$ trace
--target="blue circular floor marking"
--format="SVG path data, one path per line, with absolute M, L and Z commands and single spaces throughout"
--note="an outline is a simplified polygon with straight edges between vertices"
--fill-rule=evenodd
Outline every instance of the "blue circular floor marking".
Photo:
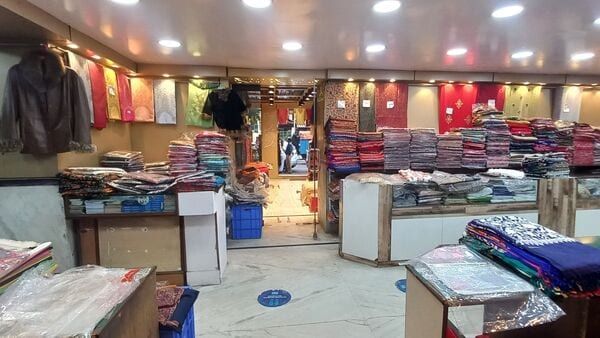
M 268 290 L 261 293 L 258 297 L 258 302 L 262 305 L 266 307 L 276 307 L 284 305 L 288 303 L 291 299 L 291 294 L 284 290 L 277 289 L 275 290 Z
M 401 279 L 397 281 L 396 280 L 395 285 L 399 291 L 406 293 L 407 286 L 406 285 L 406 279 Z

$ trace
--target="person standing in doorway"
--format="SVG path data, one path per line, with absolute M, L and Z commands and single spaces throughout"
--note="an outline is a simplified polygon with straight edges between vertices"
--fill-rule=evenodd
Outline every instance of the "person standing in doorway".
M 292 143 L 292 139 L 288 137 L 287 141 L 287 145 L 285 149 L 285 156 L 286 154 L 285 163 L 285 169 L 287 174 L 291 174 L 292 172 L 292 168 L 291 159 L 294 147 Z

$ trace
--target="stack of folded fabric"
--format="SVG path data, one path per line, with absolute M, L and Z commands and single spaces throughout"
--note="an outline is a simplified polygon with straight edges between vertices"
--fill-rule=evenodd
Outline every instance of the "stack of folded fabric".
M 137 194 L 157 194 L 166 192 L 174 186 L 175 178 L 170 176 L 155 174 L 144 172 L 138 172 L 134 173 L 129 173 L 122 176 L 121 178 L 107 182 L 107 184 L 116 190 L 126 193 Z M 86 206 L 86 212 L 88 209 L 86 204 Z
M 556 135 L 557 137 L 557 152 L 565 152 L 568 163 L 572 163 L 573 153 L 573 132 L 575 127 L 575 123 L 570 121 L 556 120 L 558 121 L 554 121 L 554 124 L 557 129 Z
M 431 170 L 435 169 L 437 153 L 437 137 L 434 129 L 426 128 L 417 128 L 415 129 L 411 129 L 410 158 L 410 168 L 414 170 Z
M 357 148 L 360 161 L 361 171 L 365 172 L 384 171 L 384 155 L 383 151 L 384 145 L 383 138 L 383 134 L 379 132 L 359 132 L 357 136 L 358 146 Z
M 536 180 L 530 179 L 503 179 L 503 183 L 506 188 L 513 194 L 513 200 L 516 202 L 537 202 L 537 184 Z
M 557 151 L 558 146 L 557 139 L 557 129 L 552 120 L 548 118 L 536 118 L 531 121 L 531 127 L 533 131 L 533 135 L 537 138 L 534 148 L 535 152 L 540 153 L 544 153 L 553 152 Z
M 590 125 L 582 123 L 577 123 L 573 131 L 573 156 L 571 164 L 575 166 L 590 166 L 594 165 L 594 152 L 596 136 L 595 135 L 594 130 Z
M 500 203 L 513 202 L 515 201 L 514 197 L 514 193 L 504 184 L 504 180 L 500 179 L 490 179 L 487 186 L 492 188 L 492 196 L 491 203 Z
M 357 126 L 356 121 L 330 118 L 325 127 L 327 142 L 326 152 L 327 158 L 328 168 L 338 172 L 348 173 L 359 172 L 360 168 L 359 158 L 357 152 Z
M 198 161 L 198 170 L 216 174 L 222 177 L 226 178 L 229 172 L 230 162 L 226 136 L 215 132 L 202 132 L 197 135 L 195 139 L 195 144 L 197 149 Z
M 423 186 L 417 189 L 417 205 L 440 205 L 444 203 L 445 198 L 447 194 L 443 191 L 437 190 L 434 184 L 429 184 L 427 187 Z
M 161 337 L 187 337 L 189 333 L 193 334 L 194 323 L 193 306 L 200 292 L 190 287 L 181 287 L 169 285 L 170 286 L 157 286 L 156 291 L 156 300 L 158 307 L 158 319 Z M 185 328 L 192 328 L 190 330 Z
M 269 178 L 267 173 L 261 171 L 255 167 L 250 166 L 238 171 L 236 175 L 236 180 L 232 182 L 230 186 L 227 187 L 227 191 L 237 204 L 259 204 L 264 205 L 267 201 L 268 193 L 267 189 L 269 185 Z
M 481 126 L 486 129 L 486 144 L 487 168 L 505 168 L 509 166 L 510 156 L 510 147 L 511 135 L 508 126 L 504 120 L 492 117 L 482 119 Z
M 411 137 L 409 129 L 401 128 L 391 128 L 389 129 L 382 129 L 384 146 L 384 168 L 386 171 L 391 170 L 408 169 L 410 165 L 410 152 L 409 150 Z
M 549 153 L 547 154 L 535 154 L 526 156 L 523 162 L 523 170 L 527 176 L 531 177 L 542 178 L 564 177 L 569 176 L 569 165 L 565 157 L 565 153 Z
M 393 193 L 393 201 L 392 206 L 395 208 L 408 207 L 417 206 L 417 197 L 416 193 L 412 190 L 407 188 L 404 184 L 396 184 L 398 185 L 393 185 L 392 189 Z
M 195 145 L 191 139 L 181 138 L 181 139 L 170 141 L 168 152 L 168 156 L 170 164 L 170 168 L 169 171 L 171 176 L 177 176 L 190 174 L 197 172 L 197 153 Z
M 492 201 L 493 195 L 493 189 L 489 187 L 485 186 L 478 190 L 478 191 L 467 194 L 466 198 L 468 203 L 489 203 Z
M 600 250 L 584 244 L 537 224 L 516 216 L 498 216 L 472 220 L 466 227 L 467 236 L 461 241 L 472 249 L 498 261 L 540 288 L 549 295 L 568 297 L 587 297 L 600 296 Z
M 106 184 L 113 180 L 118 179 L 127 173 L 122 169 L 117 168 L 79 167 L 72 167 L 63 170 L 59 175 L 59 192 L 64 196 L 73 196 L 88 197 L 109 194 L 115 190 Z
M 486 129 L 482 128 L 462 128 L 461 132 L 463 143 L 463 153 L 462 166 L 463 168 L 478 169 L 485 169 L 487 164 L 486 149 Z
M 440 171 L 434 171 L 430 179 L 437 184 L 439 188 L 454 197 L 459 197 L 464 198 L 469 193 L 480 191 L 486 184 L 477 176 L 472 176 L 461 174 L 451 174 Z
M 212 173 L 200 172 L 195 173 L 181 176 L 177 178 L 176 183 L 176 188 L 177 192 L 185 192 L 208 191 L 214 191 L 221 187 L 225 185 L 225 179 Z
M 595 129 L 594 132 L 595 136 L 594 149 L 594 166 L 599 166 L 600 164 L 600 131 L 599 129 Z
M 449 134 L 438 135 L 437 152 L 436 168 L 441 169 L 454 169 L 461 168 L 462 164 L 463 151 L 462 136 L 460 133 L 447 133 Z
M 524 159 L 525 155 L 534 153 L 534 147 L 537 141 L 537 138 L 533 136 L 533 132 L 529 121 L 516 118 L 508 118 L 506 121 L 511 135 L 510 144 L 510 162 L 509 166 L 512 168 L 521 168 L 523 159 Z
M 37 268 L 44 272 L 53 272 L 57 266 L 52 259 L 52 244 L 48 242 L 42 244 L 28 241 L 17 241 L 6 239 L 0 239 L 0 295 L 4 293 L 9 286 L 16 282 L 18 278 L 26 272 L 32 269 Z
M 165 175 L 169 175 L 170 173 L 170 165 L 168 161 L 162 161 L 160 162 L 156 162 L 146 163 L 144 169 L 145 172 L 153 174 Z
M 104 154 L 100 162 L 102 167 L 119 168 L 129 172 L 140 171 L 144 169 L 144 158 L 141 152 L 135 151 L 111 151 Z
M 522 136 L 531 136 L 534 134 L 533 133 L 531 129 L 531 124 L 529 121 L 516 118 L 507 118 L 505 121 L 508 127 L 511 134 L 511 135 Z

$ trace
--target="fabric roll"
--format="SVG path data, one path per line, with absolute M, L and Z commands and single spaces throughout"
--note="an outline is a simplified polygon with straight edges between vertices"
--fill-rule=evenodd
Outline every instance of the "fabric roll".
M 277 109 L 277 113 L 278 123 L 280 125 L 284 125 L 288 123 L 288 109 Z
M 90 113 L 91 120 L 92 126 L 94 122 L 93 106 L 92 93 L 90 75 L 88 65 L 89 61 L 85 58 L 81 56 L 70 51 L 67 51 L 68 55 L 69 63 L 70 67 L 80 76 L 83 82 L 84 88 L 91 114 Z
M 210 89 L 204 89 L 204 82 L 200 80 L 190 80 L 188 86 L 188 99 L 185 119 L 186 125 L 190 125 L 205 128 L 212 128 L 213 124 L 213 119 L 212 115 L 206 114 L 204 113 L 204 109 L 206 101 L 210 92 Z
M 131 78 L 132 100 L 135 117 L 135 122 L 154 122 L 155 116 L 154 101 L 153 86 L 153 82 L 151 79 L 135 78 Z
M 108 106 L 106 84 L 104 73 L 104 66 L 88 61 L 88 66 L 91 84 L 92 98 L 93 103 L 94 125 L 95 129 L 101 129 L 106 128 L 107 124 Z
M 472 114 L 473 105 L 477 98 L 478 85 L 474 84 L 468 84 L 464 85 L 458 84 L 445 84 L 440 86 L 439 97 L 439 133 L 442 134 L 455 128 L 467 128 L 472 126 L 473 119 Z
M 125 122 L 133 122 L 135 117 L 132 104 L 132 94 L 130 85 L 128 77 L 121 73 L 117 73 L 117 78 L 118 94 L 120 106 L 121 114 L 121 120 Z
M 108 118 L 111 120 L 121 120 L 121 113 L 118 89 L 116 72 L 110 68 L 104 68 L 104 74 L 106 85 L 107 98 L 108 108 Z
M 375 108 L 376 124 L 377 128 L 407 128 L 408 87 L 409 85 L 402 83 L 376 83 L 375 100 Z
M 475 103 L 482 103 L 487 105 L 490 100 L 494 100 L 495 104 L 494 108 L 500 110 L 504 109 L 505 97 L 505 91 L 507 86 L 498 84 L 482 83 L 478 84 L 477 97 Z
M 171 79 L 166 79 L 162 80 L 154 80 L 154 97 L 156 120 L 156 124 L 176 124 L 176 109 L 175 86 L 175 81 Z
M 324 89 L 324 96 L 325 100 L 324 104 L 325 114 L 325 120 L 331 118 L 358 121 L 359 107 L 359 87 L 358 83 L 350 82 L 342 82 L 330 81 L 325 84 Z
M 372 132 L 376 131 L 377 127 L 375 121 L 375 84 L 370 82 L 365 83 L 361 83 L 359 93 L 359 132 Z

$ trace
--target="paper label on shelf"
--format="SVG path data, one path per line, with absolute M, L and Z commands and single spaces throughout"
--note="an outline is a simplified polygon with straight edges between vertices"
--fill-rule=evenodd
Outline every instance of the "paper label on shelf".
M 337 103 L 337 108 L 342 109 L 346 108 L 346 104 L 345 100 L 338 100 Z
M 496 109 L 496 100 L 494 99 L 489 99 L 488 102 L 488 107 L 490 107 Z
M 371 101 L 369 100 L 363 100 L 362 103 L 362 107 L 367 108 L 371 107 Z
M 390 109 L 394 108 L 394 101 L 387 101 L 387 108 Z
M 452 115 L 453 113 L 453 108 L 449 107 L 447 108 L 446 109 L 446 114 L 448 115 Z

